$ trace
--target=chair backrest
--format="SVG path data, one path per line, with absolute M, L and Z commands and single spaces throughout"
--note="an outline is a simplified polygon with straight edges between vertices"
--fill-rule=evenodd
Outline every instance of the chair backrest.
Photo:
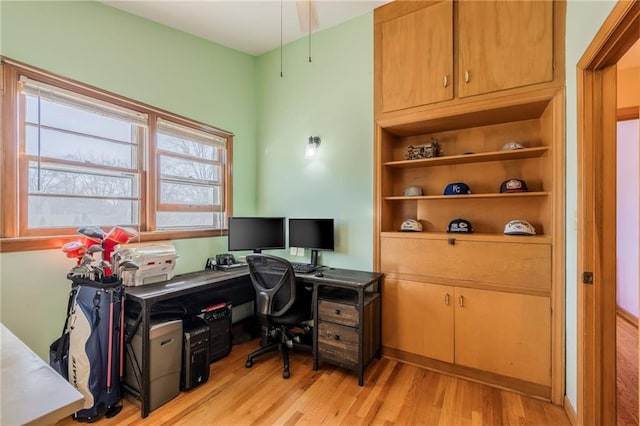
M 246 261 L 248 265 L 251 280 L 256 293 L 256 310 L 258 315 L 263 316 L 270 316 L 277 317 L 282 315 L 294 304 L 296 297 L 296 283 L 295 274 L 293 267 L 289 261 L 283 258 L 275 256 L 263 254 L 252 254 L 246 256 Z

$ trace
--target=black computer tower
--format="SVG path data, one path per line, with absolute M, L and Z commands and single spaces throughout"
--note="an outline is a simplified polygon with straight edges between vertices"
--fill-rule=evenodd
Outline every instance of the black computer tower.
M 199 316 L 209 325 L 209 363 L 213 362 L 226 356 L 230 353 L 232 345 L 232 307 L 231 303 L 223 302 L 205 308 Z
M 207 381 L 209 377 L 209 325 L 201 319 L 197 317 L 185 323 L 185 327 L 183 343 L 183 362 L 181 374 L 181 390 L 189 390 Z

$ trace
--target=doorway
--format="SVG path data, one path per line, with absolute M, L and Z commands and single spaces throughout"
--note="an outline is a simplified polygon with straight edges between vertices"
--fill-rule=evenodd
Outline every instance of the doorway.
M 578 67 L 578 176 L 579 183 L 578 206 L 578 268 L 582 283 L 578 285 L 578 423 L 586 425 L 616 424 L 616 234 L 610 231 L 616 229 L 616 193 L 610 189 L 616 187 L 616 144 L 617 122 L 616 87 L 617 81 L 616 64 L 640 37 L 640 3 L 619 1 L 616 5 L 579 62 Z

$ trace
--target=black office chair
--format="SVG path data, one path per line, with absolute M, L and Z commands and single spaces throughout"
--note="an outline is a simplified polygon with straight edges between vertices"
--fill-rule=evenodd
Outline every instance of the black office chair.
M 301 297 L 301 292 L 297 291 L 297 287 L 295 275 L 292 265 L 288 260 L 279 257 L 263 254 L 253 254 L 246 257 L 252 283 L 256 292 L 256 313 L 261 322 L 262 337 L 261 342 L 262 347 L 248 355 L 245 366 L 248 368 L 252 367 L 254 358 L 265 353 L 278 349 L 282 354 L 284 366 L 283 373 L 284 378 L 290 378 L 289 359 L 289 349 L 298 349 L 311 352 L 312 346 L 302 341 L 310 335 L 310 327 L 302 323 L 311 318 L 311 302 L 308 297 Z M 294 334 L 294 327 L 299 331 Z

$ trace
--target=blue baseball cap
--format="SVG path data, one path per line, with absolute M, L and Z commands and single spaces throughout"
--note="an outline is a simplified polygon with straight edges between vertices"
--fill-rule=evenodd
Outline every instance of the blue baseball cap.
M 455 183 L 450 183 L 446 186 L 444 190 L 443 195 L 458 195 L 471 194 L 471 190 L 469 186 L 462 182 L 453 182 Z

